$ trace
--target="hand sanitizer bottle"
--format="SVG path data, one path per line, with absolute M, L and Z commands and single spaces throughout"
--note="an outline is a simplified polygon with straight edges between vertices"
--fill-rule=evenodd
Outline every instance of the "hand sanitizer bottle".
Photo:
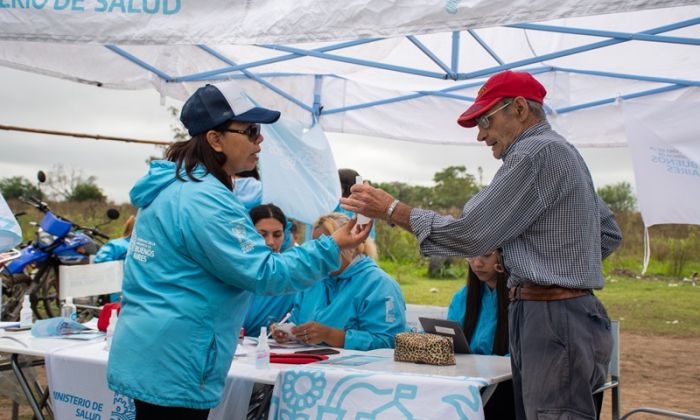
M 65 301 L 61 309 L 61 316 L 69 319 L 75 321 L 77 318 L 77 309 L 73 302 L 73 297 L 66 297 Z
M 29 327 L 33 324 L 33 315 L 30 300 L 30 296 L 25 293 L 20 313 L 20 328 Z
M 370 218 L 361 214 L 357 213 L 357 224 L 360 225 L 364 225 L 369 223 L 370 222 Z M 363 177 L 358 175 L 359 176 L 356 176 L 355 184 L 363 184 Z
M 255 352 L 255 364 L 257 369 L 269 369 L 270 363 L 270 348 L 267 339 L 267 327 L 263 326 L 261 329 L 260 335 L 258 339 L 258 343 Z
M 106 332 L 105 340 L 106 340 L 105 350 L 109 350 L 111 346 L 111 343 L 118 319 L 117 310 L 112 308 L 108 326 Z

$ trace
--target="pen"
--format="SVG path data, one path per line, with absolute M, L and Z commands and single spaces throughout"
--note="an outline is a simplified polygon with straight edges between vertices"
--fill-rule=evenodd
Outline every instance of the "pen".
M 282 324 L 286 322 L 291 316 L 292 311 L 289 311 L 279 322 L 279 324 Z

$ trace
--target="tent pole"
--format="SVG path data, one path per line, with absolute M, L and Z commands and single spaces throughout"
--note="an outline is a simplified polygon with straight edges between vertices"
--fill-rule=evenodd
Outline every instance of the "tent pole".
M 668 36 L 648 34 L 598 30 L 557 26 L 525 23 L 526 24 L 520 24 L 506 25 L 508 27 L 541 31 L 571 34 L 579 35 L 592 36 L 610 38 L 621 40 L 630 40 L 654 42 L 659 42 L 690 45 L 700 45 L 700 39 L 694 38 Z M 700 23 L 700 18 L 696 18 L 690 22 Z
M 460 41 L 461 35 L 459 31 L 452 31 L 452 46 L 451 65 L 451 69 L 452 73 L 457 74 L 459 70 L 459 55 Z
M 281 96 L 303 109 L 309 112 L 313 112 L 312 108 L 300 101 L 300 100 L 269 82 L 259 77 L 254 73 L 245 69 L 239 70 L 247 77 L 261 84 Z M 212 48 L 205 45 L 199 45 L 198 47 L 211 55 L 224 62 L 235 67 L 235 63 L 227 57 Z
M 503 65 L 505 63 L 476 32 L 475 30 L 469 29 L 468 32 L 482 47 L 499 65 Z

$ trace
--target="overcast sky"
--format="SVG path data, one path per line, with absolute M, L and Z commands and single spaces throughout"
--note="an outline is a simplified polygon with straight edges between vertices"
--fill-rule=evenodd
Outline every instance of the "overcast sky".
M 158 140 L 168 140 L 171 136 L 171 127 L 176 121 L 167 111 L 168 106 L 180 107 L 181 103 L 168 98 L 164 107 L 160 102 L 160 96 L 155 90 L 137 91 L 110 90 L 0 67 L 0 124 L 54 130 Z M 41 169 L 48 171 L 56 164 L 61 164 L 65 169 L 82 171 L 84 176 L 96 176 L 98 184 L 112 201 L 121 202 L 128 200 L 128 192 L 134 182 L 146 172 L 146 158 L 162 153 L 154 147 L 110 141 L 85 140 L 63 137 L 0 130 L 0 178 L 21 175 L 33 180 L 37 171 Z M 485 146 L 470 147 L 425 145 L 384 139 L 328 133 L 337 166 L 357 169 L 368 181 L 400 181 L 412 184 L 431 185 L 433 173 L 451 165 L 463 165 L 477 177 L 477 167 L 483 167 L 483 182 L 488 184 L 500 165 Z M 597 187 L 622 181 L 634 183 L 631 159 L 627 148 L 609 149 L 583 149 L 582 153 L 588 164 Z M 464 143 L 476 142 L 465 129 Z

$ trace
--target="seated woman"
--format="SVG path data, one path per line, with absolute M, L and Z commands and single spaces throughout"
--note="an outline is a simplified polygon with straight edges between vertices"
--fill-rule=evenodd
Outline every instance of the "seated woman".
M 469 270 L 467 285 L 461 289 L 454 295 L 448 310 L 447 318 L 460 323 L 470 346 L 471 353 L 487 355 L 499 355 L 503 356 L 509 354 L 508 329 L 508 295 L 507 282 L 508 276 L 503 267 L 501 251 L 495 250 L 474 258 L 468 258 Z M 484 408 L 485 418 L 490 419 L 498 419 L 515 418 L 512 381 L 507 381 L 500 383 Z
M 271 323 L 279 321 L 292 307 L 295 294 L 286 294 L 288 295 L 271 296 L 253 295 L 243 326 L 246 335 L 253 336 L 258 336 L 262 326 L 268 327 Z M 280 252 L 285 241 L 285 227 L 287 223 L 286 217 L 280 208 L 271 203 L 257 206 L 251 209 L 249 213 L 256 230 L 264 239 L 267 246 L 271 248 L 273 252 Z
M 126 255 L 129 247 L 129 244 L 135 221 L 135 216 L 131 215 L 125 223 L 124 229 L 122 237 L 109 241 L 101 247 L 95 256 L 94 262 L 99 263 L 126 259 Z
M 404 299 L 398 283 L 382 270 L 370 256 L 375 256 L 376 252 L 372 240 L 367 240 L 355 249 L 341 254 L 342 263 L 340 269 L 311 288 L 297 294 L 295 300 L 290 321 L 297 325 L 290 331 L 300 341 L 311 344 L 324 344 L 334 347 L 359 350 L 369 350 L 379 348 L 394 348 L 394 335 L 406 331 Z M 317 238 L 323 235 L 329 235 L 344 226 L 350 219 L 345 215 L 337 213 L 321 217 L 314 225 L 312 237 Z M 275 328 L 274 335 L 277 342 L 286 342 L 290 337 L 283 331 Z

